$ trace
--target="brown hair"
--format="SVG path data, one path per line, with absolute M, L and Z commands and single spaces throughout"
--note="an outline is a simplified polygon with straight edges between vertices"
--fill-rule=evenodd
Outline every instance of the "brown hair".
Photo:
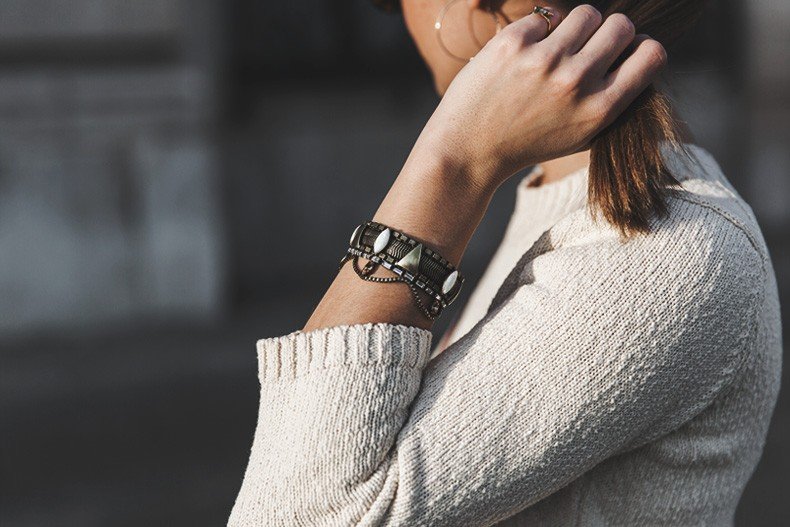
M 588 202 L 594 213 L 601 215 L 625 236 L 649 231 L 651 214 L 662 217 L 667 215 L 666 198 L 678 183 L 662 159 L 661 144 L 665 141 L 677 150 L 683 150 L 683 138 L 686 133 L 674 116 L 668 98 L 654 86 L 649 86 L 619 118 L 592 140 L 589 173 Z M 629 17 L 635 25 L 637 33 L 645 33 L 669 48 L 700 18 L 705 4 L 704 0 L 613 0 L 592 3 L 605 17 L 614 13 L 622 13 Z M 568 2 L 570 8 L 584 2 Z

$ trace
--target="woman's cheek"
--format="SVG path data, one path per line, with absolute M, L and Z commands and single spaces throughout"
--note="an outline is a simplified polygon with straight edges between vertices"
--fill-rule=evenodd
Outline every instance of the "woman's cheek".
M 448 56 L 442 50 L 438 44 L 435 27 L 437 13 L 441 10 L 443 3 L 432 0 L 405 0 L 401 3 L 405 23 L 419 53 L 431 72 L 436 90 L 440 95 L 444 93 L 454 77 L 464 65 L 458 61 Z

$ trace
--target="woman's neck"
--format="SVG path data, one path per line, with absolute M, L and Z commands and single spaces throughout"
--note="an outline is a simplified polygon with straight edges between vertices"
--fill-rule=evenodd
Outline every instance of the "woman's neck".
M 560 158 L 541 163 L 541 167 L 543 171 L 542 176 L 535 181 L 535 186 L 543 185 L 557 181 L 574 172 L 589 165 L 590 157 L 590 150 L 585 151 L 573 154 Z

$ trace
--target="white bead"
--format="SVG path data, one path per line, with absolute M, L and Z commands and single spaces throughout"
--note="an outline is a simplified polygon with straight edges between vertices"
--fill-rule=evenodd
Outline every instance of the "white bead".
M 385 228 L 377 237 L 374 243 L 373 250 L 375 255 L 377 254 L 386 248 L 390 240 L 391 232 L 389 228 Z
M 443 294 L 447 294 L 453 288 L 456 283 L 458 275 L 458 271 L 456 270 L 451 273 L 445 280 L 442 286 L 442 290 Z

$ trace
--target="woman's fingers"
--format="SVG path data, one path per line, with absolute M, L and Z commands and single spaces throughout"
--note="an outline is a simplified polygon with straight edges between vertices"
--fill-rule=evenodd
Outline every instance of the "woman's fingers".
M 629 18 L 622 14 L 617 13 L 609 16 L 573 59 L 580 62 L 585 69 L 592 72 L 597 72 L 602 78 L 618 58 L 634 40 L 635 34 L 635 27 Z
M 604 79 L 604 89 L 596 95 L 601 105 L 608 124 L 624 111 L 633 100 L 647 88 L 655 79 L 660 70 L 667 64 L 667 54 L 663 46 L 658 42 L 645 35 L 638 35 L 634 40 L 634 50 L 617 69 L 607 75 Z
M 560 22 L 553 16 L 553 31 L 546 37 L 548 25 L 540 14 L 531 14 L 507 26 L 456 76 L 430 120 L 430 133 L 425 135 L 426 149 L 435 144 L 457 152 L 455 161 L 461 166 L 489 168 L 473 170 L 481 184 L 498 184 L 523 166 L 562 156 L 578 150 L 603 128 L 614 120 L 653 80 L 667 60 L 662 45 L 649 38 L 632 39 L 632 26 L 619 15 L 610 17 L 603 28 L 598 12 L 590 6 L 575 9 Z M 632 40 L 634 44 L 631 52 L 621 53 Z M 584 60 L 590 60 L 598 69 L 585 65 Z M 617 66 L 618 54 L 626 58 Z
M 533 44 L 546 38 L 549 33 L 549 27 L 547 21 L 542 15 L 535 13 L 531 14 L 513 22 L 505 27 L 504 32 L 511 31 L 518 34 L 522 44 Z M 560 12 L 553 8 L 547 7 L 546 9 L 551 13 L 550 17 L 552 30 L 558 26 L 562 20 L 562 16 Z
M 570 11 L 570 12 L 561 25 L 556 28 L 549 37 L 545 39 L 544 44 L 562 51 L 566 54 L 574 54 L 581 48 L 601 25 L 602 17 L 601 13 L 593 7 L 585 4 L 577 7 Z

